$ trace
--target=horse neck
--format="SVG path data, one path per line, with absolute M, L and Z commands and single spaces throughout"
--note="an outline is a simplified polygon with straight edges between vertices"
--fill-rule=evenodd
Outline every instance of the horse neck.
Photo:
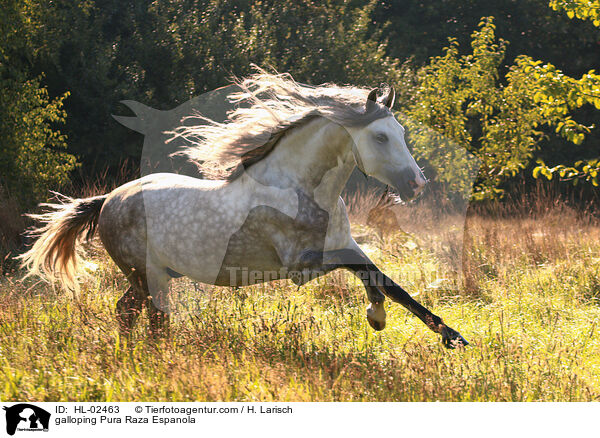
M 283 188 L 299 188 L 314 199 L 323 208 L 329 210 L 337 205 L 338 199 L 355 165 L 351 147 L 352 139 L 344 127 L 327 119 L 319 117 L 301 126 L 292 129 L 283 136 L 272 152 L 263 159 L 248 169 L 248 175 L 265 185 L 271 185 Z

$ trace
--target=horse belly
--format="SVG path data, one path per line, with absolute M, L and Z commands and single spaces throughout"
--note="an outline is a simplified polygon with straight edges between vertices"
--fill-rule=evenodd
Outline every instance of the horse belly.
M 265 214 L 269 207 L 263 207 L 251 211 L 241 228 L 234 233 L 229 240 L 223 262 L 216 281 L 216 285 L 227 286 L 241 286 L 271 281 L 285 277 L 281 260 L 271 241 L 271 233 L 273 229 L 273 215 L 278 213 L 272 212 Z

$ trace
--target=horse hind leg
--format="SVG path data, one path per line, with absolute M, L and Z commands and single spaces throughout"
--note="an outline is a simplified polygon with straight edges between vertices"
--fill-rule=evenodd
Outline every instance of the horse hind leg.
M 126 335 L 130 335 L 136 322 L 141 314 L 144 304 L 147 308 L 150 334 L 154 336 L 162 335 L 167 333 L 169 328 L 169 314 L 163 310 L 166 306 L 164 299 L 165 295 L 164 290 L 168 291 L 168 282 L 161 278 L 157 278 L 151 271 L 149 280 L 145 275 L 133 270 L 128 276 L 131 286 L 117 302 L 116 311 L 117 319 L 121 333 Z
M 145 302 L 148 296 L 147 288 L 144 276 L 141 272 L 125 265 L 119 261 L 117 264 L 126 276 L 130 284 L 130 286 L 117 302 L 116 307 L 116 317 L 120 331 L 124 335 L 130 335 L 136 322 L 140 315 Z
M 169 318 L 168 313 L 163 310 L 165 304 L 162 298 L 164 295 L 163 290 L 168 290 L 168 282 L 161 281 L 157 281 L 155 277 L 151 275 L 150 281 L 147 280 L 146 275 L 132 269 L 127 277 L 131 285 L 124 294 L 118 301 L 116 307 L 116 315 L 120 331 L 124 335 L 129 336 L 145 305 L 148 313 L 150 334 L 154 336 L 162 335 L 167 333 L 169 328 Z M 128 268 L 123 271 L 129 271 Z
M 156 336 L 165 335 L 169 333 L 170 329 L 170 318 L 168 313 L 160 309 L 150 302 L 148 307 L 149 325 L 151 335 Z
M 169 282 L 171 278 L 166 269 L 148 269 L 148 312 L 150 335 L 157 336 L 168 335 L 170 328 L 170 319 L 169 315 L 171 306 L 169 290 Z
M 130 286 L 120 299 L 117 301 L 116 308 L 116 316 L 120 332 L 124 335 L 130 335 L 136 322 L 140 315 L 142 310 L 144 299 L 135 290 L 133 286 Z

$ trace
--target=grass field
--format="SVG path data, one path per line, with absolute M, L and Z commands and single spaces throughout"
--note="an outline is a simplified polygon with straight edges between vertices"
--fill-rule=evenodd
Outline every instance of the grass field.
M 72 298 L 34 279 L 20 280 L 18 273 L 3 276 L 0 283 L 0 399 L 4 401 L 171 401 L 554 401 L 585 401 L 600 400 L 600 226 L 586 216 L 556 204 L 523 215 L 470 213 L 467 223 L 462 273 L 443 282 L 433 282 L 434 274 L 443 270 L 431 247 L 402 233 L 386 235 L 382 241 L 366 224 L 355 228 L 376 263 L 472 343 L 461 350 L 444 350 L 439 338 L 402 307 L 385 301 L 388 313 L 387 328 L 381 332 L 372 331 L 365 318 L 366 297 L 361 285 L 350 275 L 340 271 L 300 288 L 286 281 L 238 289 L 208 287 L 183 280 L 174 285 L 175 293 L 188 294 L 167 338 L 156 340 L 147 339 L 145 317 L 130 340 L 120 338 L 114 316 L 114 304 L 126 287 L 125 281 L 101 249 L 91 250 L 92 275 L 83 281 L 79 296 Z M 428 234 L 432 242 L 443 238 L 439 222 Z

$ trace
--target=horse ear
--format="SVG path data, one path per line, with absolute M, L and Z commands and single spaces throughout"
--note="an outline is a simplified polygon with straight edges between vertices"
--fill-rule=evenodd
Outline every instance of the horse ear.
M 377 95 L 378 89 L 376 88 L 374 88 L 369 94 L 367 98 L 368 101 L 376 102 L 377 100 Z
M 378 89 L 376 88 L 372 90 L 371 91 L 367 98 L 366 107 L 367 111 L 370 110 L 377 101 L 377 95 Z
M 390 87 L 390 90 L 387 97 L 385 102 L 385 106 L 391 109 L 393 107 L 395 99 L 395 89 L 392 87 Z

